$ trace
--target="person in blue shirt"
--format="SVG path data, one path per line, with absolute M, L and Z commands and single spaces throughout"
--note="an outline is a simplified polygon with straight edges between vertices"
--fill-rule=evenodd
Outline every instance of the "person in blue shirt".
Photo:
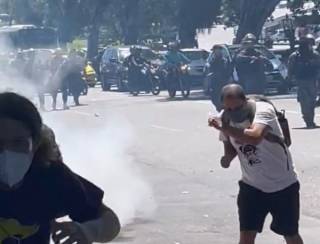
M 190 61 L 179 49 L 179 45 L 176 43 L 169 43 L 168 48 L 168 52 L 165 56 L 166 60 L 166 64 L 168 65 L 172 65 L 176 66 L 177 65 L 186 64 L 190 63 Z

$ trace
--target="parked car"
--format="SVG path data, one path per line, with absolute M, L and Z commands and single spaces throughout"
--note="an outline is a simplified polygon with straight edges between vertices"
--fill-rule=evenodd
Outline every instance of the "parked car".
M 203 84 L 203 82 L 205 75 L 204 70 L 206 63 L 207 57 L 208 59 L 209 54 L 206 50 L 193 48 L 191 49 L 183 49 L 181 50 L 184 55 L 190 60 L 188 71 L 188 77 L 194 86 L 198 86 Z
M 104 52 L 101 59 L 100 66 L 100 73 L 101 83 L 103 91 L 107 91 L 111 89 L 112 86 L 115 86 L 121 91 L 125 90 L 127 81 L 125 73 L 126 73 L 125 67 L 123 65 L 124 59 L 130 55 L 130 47 L 108 47 Z
M 110 47 L 106 48 L 102 56 L 100 66 L 100 72 L 102 88 L 105 91 L 110 90 L 112 86 L 116 86 L 119 91 L 125 91 L 128 89 L 127 84 L 128 84 L 127 73 L 127 68 L 123 64 L 124 60 L 130 55 L 130 46 L 121 46 L 119 47 Z M 147 47 L 141 46 L 142 51 L 141 55 L 150 62 L 155 65 L 161 65 L 161 60 L 160 56 L 153 51 Z
M 291 86 L 290 82 L 288 80 L 288 71 L 286 65 L 281 61 L 279 57 L 269 50 L 264 46 L 260 45 L 256 45 L 255 48 L 265 56 L 269 61 L 268 67 L 265 72 L 267 79 L 267 90 L 276 90 L 280 94 L 286 94 L 289 90 Z M 235 57 L 239 52 L 242 46 L 238 45 L 223 45 L 223 54 L 229 61 L 233 62 Z M 236 70 L 235 69 L 231 78 L 234 82 L 238 82 L 239 80 Z M 207 67 L 214 56 L 211 52 L 207 61 Z M 205 88 L 206 90 L 206 83 Z
M 288 40 L 285 33 L 283 29 L 280 29 L 276 31 L 276 33 L 271 36 L 271 39 L 275 42 L 287 41 Z

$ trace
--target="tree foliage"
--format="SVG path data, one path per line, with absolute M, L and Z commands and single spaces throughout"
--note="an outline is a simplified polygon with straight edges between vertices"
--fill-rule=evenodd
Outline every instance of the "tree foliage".
M 213 24 L 218 23 L 230 26 L 238 26 L 237 42 L 247 33 L 251 32 L 259 36 L 263 25 L 274 9 L 281 0 L 166 0 L 0 0 L 0 9 L 2 13 L 10 13 L 17 24 L 26 23 L 56 27 L 59 33 L 60 39 L 63 43 L 68 42 L 79 36 L 87 37 L 89 41 L 89 45 L 96 46 L 101 29 L 103 39 L 111 39 L 128 44 L 136 43 L 141 38 L 162 36 L 172 32 L 178 32 L 183 46 L 195 46 L 194 38 L 198 29 L 205 28 L 210 28 Z M 308 0 L 288 0 L 288 6 L 292 9 L 296 9 L 302 6 Z M 314 0 L 315 4 L 320 4 L 320 0 Z

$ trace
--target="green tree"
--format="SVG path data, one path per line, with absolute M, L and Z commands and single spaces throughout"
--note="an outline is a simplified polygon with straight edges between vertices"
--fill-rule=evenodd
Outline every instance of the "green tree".
M 194 47 L 196 43 L 195 42 L 195 38 L 197 29 L 202 28 L 210 28 L 217 19 L 218 14 L 219 16 L 222 0 L 216 0 L 215 1 L 209 0 L 200 0 L 196 1 L 192 0 L 180 0 L 178 5 L 179 9 L 178 18 L 179 38 L 183 47 Z

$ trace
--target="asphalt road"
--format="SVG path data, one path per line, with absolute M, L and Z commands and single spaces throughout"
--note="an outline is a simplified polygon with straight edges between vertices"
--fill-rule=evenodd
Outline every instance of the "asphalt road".
M 145 95 L 133 97 L 123 93 L 111 92 L 103 93 L 100 88 L 91 89 L 88 97 L 82 97 L 83 107 L 73 107 L 69 110 L 44 113 L 45 121 L 57 131 L 57 137 L 69 165 L 78 172 L 87 176 L 106 190 L 106 201 L 118 211 L 125 225 L 120 237 L 115 241 L 124 243 L 181 244 L 195 244 L 206 243 L 229 244 L 238 242 L 238 229 L 236 198 L 238 189 L 237 182 L 240 176 L 239 162 L 235 161 L 229 170 L 220 169 L 219 162 L 223 147 L 218 140 L 218 133 L 207 127 L 208 113 L 214 110 L 209 101 L 195 91 L 189 100 L 168 100 L 166 91 L 157 96 Z M 279 108 L 285 108 L 292 128 L 293 144 L 291 149 L 301 181 L 301 232 L 307 244 L 319 244 L 320 222 L 320 192 L 319 188 L 320 158 L 319 144 L 320 130 L 305 130 L 296 100 L 293 96 L 272 97 Z M 270 217 L 266 222 L 264 234 L 258 236 L 258 244 L 283 243 L 282 238 L 274 235 L 269 229 Z M 317 120 L 320 125 L 320 111 L 317 111 Z M 97 165 L 101 158 L 105 160 L 103 165 Z

